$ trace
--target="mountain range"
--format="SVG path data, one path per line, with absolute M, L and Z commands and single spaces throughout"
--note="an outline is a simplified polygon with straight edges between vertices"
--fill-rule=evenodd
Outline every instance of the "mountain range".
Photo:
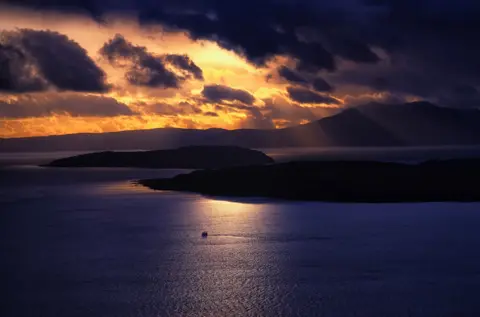
M 202 130 L 167 128 L 94 134 L 78 134 L 23 138 L 0 139 L 0 152 L 73 151 L 92 151 L 141 149 L 145 150 L 175 148 L 183 146 L 202 145 L 232 145 L 253 148 L 294 147 L 346 147 L 429 146 L 452 145 L 480 145 L 480 110 L 472 109 L 440 107 L 427 102 L 414 102 L 396 105 L 372 103 L 346 109 L 339 113 L 307 124 L 282 129 L 268 130 L 243 129 L 237 130 L 212 129 Z

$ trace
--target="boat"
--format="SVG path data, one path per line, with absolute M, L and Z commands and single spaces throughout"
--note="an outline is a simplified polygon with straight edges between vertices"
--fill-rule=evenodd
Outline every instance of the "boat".
M 205 231 L 203 232 L 202 233 L 202 237 L 204 238 L 208 237 L 208 233 L 209 232 Z

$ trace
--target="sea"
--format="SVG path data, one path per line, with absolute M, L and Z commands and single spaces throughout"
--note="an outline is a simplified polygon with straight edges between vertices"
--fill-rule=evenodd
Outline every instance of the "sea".
M 223 316 L 238 316 L 413 317 L 453 317 L 480 316 L 480 203 L 352 204 L 312 202 L 292 202 L 259 198 L 243 199 L 208 197 L 195 194 L 154 191 L 135 184 L 135 179 L 169 177 L 190 171 L 184 170 L 42 168 L 38 164 L 77 153 L 0 153 L 0 317 L 38 317 Z M 296 159 L 371 159 L 412 162 L 435 158 L 480 157 L 479 149 L 393 149 L 389 150 L 365 149 L 322 150 L 318 149 L 266 149 L 266 153 L 281 161 Z M 201 238 L 202 231 L 208 231 L 208 238 Z

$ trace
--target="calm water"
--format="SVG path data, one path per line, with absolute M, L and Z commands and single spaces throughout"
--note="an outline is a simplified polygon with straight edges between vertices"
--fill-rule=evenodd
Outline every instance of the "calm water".
M 434 147 L 393 147 L 389 148 L 367 147 L 356 148 L 354 147 L 308 148 L 275 148 L 259 149 L 279 162 L 294 160 L 366 160 L 404 162 L 418 162 L 433 159 L 474 158 L 480 158 L 480 146 L 438 146 Z M 11 153 L 0 153 L 0 166 L 8 166 L 21 164 L 26 165 L 45 164 L 55 159 L 88 153 L 79 151 L 67 151 L 63 152 L 49 152 L 31 153 L 27 152 Z
M 83 316 L 93 317 L 150 316 L 384 316 L 480 316 L 480 270 L 480 204 L 433 203 L 429 204 L 358 204 L 296 203 L 258 199 L 238 202 L 217 200 L 188 194 L 154 192 L 131 184 L 130 179 L 173 175 L 183 171 L 163 171 L 120 169 L 47 169 L 23 166 L 0 168 L 0 316 Z M 211 233 L 206 240 L 199 236 L 204 229 Z

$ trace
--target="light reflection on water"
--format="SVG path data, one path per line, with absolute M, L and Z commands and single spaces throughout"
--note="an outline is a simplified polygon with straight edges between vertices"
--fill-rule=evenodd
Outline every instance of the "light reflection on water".
M 265 244 L 268 228 L 264 218 L 273 206 L 266 204 L 256 204 L 218 200 L 197 195 L 168 192 L 155 192 L 138 186 L 129 182 L 117 182 L 98 186 L 95 194 L 108 195 L 150 195 L 154 193 L 157 198 L 181 200 L 176 206 L 174 212 L 178 214 L 174 222 L 170 224 L 170 235 L 174 237 L 175 246 L 169 249 L 171 259 L 175 261 L 169 265 L 165 265 L 165 257 L 160 255 L 155 266 L 161 267 L 168 278 L 162 282 L 157 280 L 150 288 L 152 292 L 163 294 L 163 300 L 172 304 L 162 308 L 184 316 L 206 316 L 257 315 L 268 310 L 273 317 L 276 312 L 280 313 L 289 307 L 287 300 L 278 297 L 278 281 L 281 277 L 282 252 L 278 253 L 273 243 Z M 210 232 L 207 238 L 200 238 L 203 230 Z M 280 304 L 279 300 L 283 301 L 284 308 L 275 306 Z
M 91 189 L 93 194 L 100 195 L 114 195 L 137 194 L 151 194 L 149 195 L 161 193 L 160 191 L 154 191 L 146 187 L 136 183 L 136 181 L 127 180 L 127 181 L 111 182 L 96 186 Z
M 200 238 L 201 230 L 196 231 L 192 241 L 195 246 L 193 253 L 191 247 L 187 247 L 181 251 L 176 266 L 175 276 L 182 278 L 182 272 L 191 272 L 179 288 L 173 290 L 173 299 L 177 304 L 176 309 L 187 315 L 221 316 L 258 314 L 266 307 L 269 296 L 275 296 L 272 288 L 274 279 L 279 273 L 278 264 L 275 260 L 275 254 L 265 245 L 258 243 L 257 235 L 263 232 L 259 214 L 263 212 L 261 205 L 257 205 L 213 200 L 204 198 L 200 198 L 195 204 L 195 210 L 188 214 L 188 222 L 193 221 L 198 229 L 203 228 L 209 232 L 208 238 Z

